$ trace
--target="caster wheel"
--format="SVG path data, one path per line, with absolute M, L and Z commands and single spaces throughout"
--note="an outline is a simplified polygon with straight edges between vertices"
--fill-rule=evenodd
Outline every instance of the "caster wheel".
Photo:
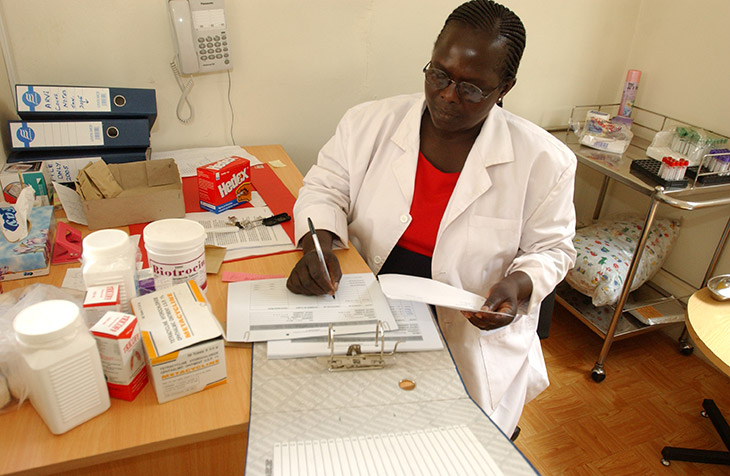
M 704 418 L 709 418 L 709 416 L 705 410 L 704 410 L 700 412 L 700 415 Z
M 596 382 L 599 383 L 603 381 L 606 377 L 606 375 L 604 371 L 600 370 L 593 370 L 591 374 L 591 378 Z
M 663 459 L 662 457 L 661 462 L 664 466 L 670 466 L 670 461 L 664 458 Z
M 685 343 L 680 343 L 680 347 L 679 350 L 681 354 L 687 356 L 692 355 L 694 348 L 692 345 Z

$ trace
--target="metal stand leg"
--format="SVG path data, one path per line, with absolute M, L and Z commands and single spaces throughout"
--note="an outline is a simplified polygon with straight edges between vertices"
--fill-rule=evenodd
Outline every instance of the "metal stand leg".
M 700 288 L 704 288 L 709 280 L 713 275 L 717 264 L 730 234 L 730 219 L 728 219 L 721 237 L 717 245 L 704 277 Z M 688 341 L 688 335 L 686 325 L 685 325 L 682 333 L 679 339 L 679 351 L 684 355 L 691 355 L 693 352 L 693 346 Z
M 628 297 L 642 255 L 647 241 L 650 229 L 654 219 L 659 202 L 655 198 L 657 191 L 663 191 L 663 187 L 657 187 L 657 189 L 652 195 L 650 205 L 642 231 L 637 243 L 627 275 L 624 281 L 624 284 L 605 337 L 601 351 L 592 371 L 591 376 L 594 381 L 601 382 L 605 379 L 606 375 L 604 368 L 604 364 L 613 341 L 617 325 L 622 315 L 624 306 Z
M 730 465 L 730 451 L 718 451 L 671 447 L 664 447 L 661 452 L 662 454 L 662 463 L 667 466 L 669 465 L 671 460 L 727 465 Z M 711 421 L 716 430 L 720 436 L 726 448 L 730 449 L 730 427 L 724 418 L 713 400 L 705 399 L 703 403 L 704 412 Z

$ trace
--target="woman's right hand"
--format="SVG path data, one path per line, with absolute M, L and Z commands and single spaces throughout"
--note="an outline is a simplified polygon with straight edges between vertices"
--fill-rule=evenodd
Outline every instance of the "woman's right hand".
M 316 251 L 310 234 L 305 235 L 301 240 L 303 255 L 294 267 L 287 281 L 287 287 L 292 293 L 307 295 L 320 295 L 329 294 L 334 295 L 342 275 L 339 262 L 332 249 L 332 244 L 334 237 L 331 233 L 325 230 L 318 230 L 317 234 L 332 282 L 329 281 Z

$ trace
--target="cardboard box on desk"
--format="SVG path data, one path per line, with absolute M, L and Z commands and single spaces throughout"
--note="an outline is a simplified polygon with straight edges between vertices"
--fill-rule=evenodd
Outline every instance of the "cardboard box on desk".
M 140 223 L 144 223 L 165 218 L 184 218 L 185 210 L 181 180 L 177 166 L 172 158 L 157 160 L 108 165 L 112 175 L 122 189 L 121 193 L 113 198 L 90 199 L 82 197 L 82 205 L 90 230 L 123 226 Z
M 149 377 L 153 384 L 159 403 L 164 403 L 226 382 L 227 377 L 222 329 L 207 304 L 200 289 L 195 281 L 188 281 L 163 290 L 132 299 L 132 307 L 139 320 L 148 368 Z
M 52 206 L 33 207 L 28 215 L 29 226 L 28 235 L 15 242 L 9 242 L 4 235 L 0 232 L 0 281 L 19 279 L 27 277 L 48 275 L 51 261 L 53 237 L 55 230 L 55 219 Z

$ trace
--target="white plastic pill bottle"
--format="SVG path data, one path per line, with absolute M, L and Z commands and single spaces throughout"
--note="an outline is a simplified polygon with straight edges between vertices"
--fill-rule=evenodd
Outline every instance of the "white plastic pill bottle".
M 63 300 L 50 300 L 34 304 L 21 311 L 14 319 L 13 326 L 21 355 L 22 375 L 29 388 L 29 400 L 53 434 L 61 434 L 102 413 L 110 407 L 110 400 L 95 340 L 87 328 L 76 304 Z
M 137 296 L 136 269 L 136 248 L 125 231 L 114 229 L 94 231 L 84 238 L 82 246 L 82 272 L 85 285 L 87 289 L 93 286 L 112 285 L 119 284 L 120 300 L 122 311 L 127 313 L 131 312 L 130 300 Z
M 193 220 L 172 218 L 155 221 L 146 226 L 143 231 L 143 237 L 149 263 L 157 282 L 162 281 L 173 285 L 191 280 L 195 281 L 205 293 L 207 286 L 205 251 L 206 233 L 204 227 L 199 223 Z

